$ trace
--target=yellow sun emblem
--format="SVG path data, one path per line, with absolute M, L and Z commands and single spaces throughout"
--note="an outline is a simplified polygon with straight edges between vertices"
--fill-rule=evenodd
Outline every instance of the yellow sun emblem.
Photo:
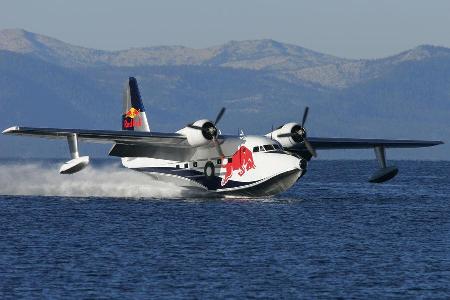
M 129 109 L 126 113 L 126 117 L 128 117 L 134 119 L 140 112 L 139 110 L 132 107 L 132 108 Z

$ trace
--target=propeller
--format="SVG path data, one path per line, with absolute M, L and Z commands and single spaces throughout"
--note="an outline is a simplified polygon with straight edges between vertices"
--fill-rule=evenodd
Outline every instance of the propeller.
M 304 126 L 306 122 L 309 110 L 309 107 L 305 107 L 302 120 L 301 125 L 297 125 L 293 126 L 290 133 L 285 133 L 277 135 L 277 137 L 291 137 L 295 142 L 299 143 L 303 142 L 305 146 L 312 156 L 317 157 L 317 154 L 315 150 L 307 139 L 307 135 Z
M 222 159 L 224 156 L 224 154 L 219 142 L 217 138 L 218 135 L 217 124 L 221 119 L 223 116 L 225 112 L 225 107 L 222 107 L 215 119 L 214 123 L 210 122 L 211 121 L 205 122 L 202 126 L 198 126 L 193 124 L 188 124 L 187 127 L 199 130 L 201 130 L 204 137 L 208 140 L 212 140 L 219 155 Z
M 309 109 L 309 107 L 305 107 L 305 108 L 302 120 L 301 127 L 304 128 L 304 125 L 306 121 L 308 115 Z
M 224 114 L 226 109 L 224 108 L 226 107 L 222 107 L 217 116 L 215 120 L 214 125 L 218 125 L 217 124 L 220 120 Z

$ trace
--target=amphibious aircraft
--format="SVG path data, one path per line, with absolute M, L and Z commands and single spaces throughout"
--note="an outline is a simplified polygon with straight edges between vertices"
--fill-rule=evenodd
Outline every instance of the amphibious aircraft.
M 373 148 L 380 167 L 368 181 L 375 183 L 381 183 L 394 177 L 399 170 L 394 166 L 387 167 L 385 155 L 385 148 L 408 148 L 433 146 L 443 143 L 439 141 L 364 139 L 308 137 L 305 126 L 308 114 L 308 106 L 304 111 L 302 119 L 299 123 L 293 122 L 287 123 L 264 135 L 222 135 L 217 126 L 225 112 L 225 108 L 221 109 L 214 121 L 202 119 L 189 124 L 175 133 L 163 133 L 151 131 L 136 79 L 130 76 L 125 85 L 123 101 L 122 131 L 89 130 L 85 129 L 36 128 L 15 126 L 2 131 L 6 134 L 32 136 L 54 139 L 67 139 L 71 159 L 60 167 L 60 174 L 72 174 L 82 170 L 89 164 L 89 156 L 79 156 L 78 141 L 89 142 L 109 143 L 113 145 L 108 155 L 120 157 L 124 167 L 146 173 L 154 180 L 173 182 L 182 186 L 221 196 L 240 196 L 247 197 L 270 196 L 287 190 L 305 174 L 310 159 L 317 156 L 316 150 L 329 149 L 356 149 Z

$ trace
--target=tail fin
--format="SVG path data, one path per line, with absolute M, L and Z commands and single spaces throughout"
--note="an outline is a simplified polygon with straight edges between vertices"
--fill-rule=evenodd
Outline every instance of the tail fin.
M 137 81 L 134 77 L 130 77 L 125 86 L 123 98 L 122 130 L 128 130 L 146 132 L 150 132 L 150 130 L 145 111 L 141 96 L 139 90 L 138 86 Z

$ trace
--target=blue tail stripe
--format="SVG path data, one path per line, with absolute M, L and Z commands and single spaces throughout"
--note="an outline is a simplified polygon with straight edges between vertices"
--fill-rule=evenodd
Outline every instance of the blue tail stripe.
M 145 110 L 140 93 L 137 82 L 136 78 L 132 77 L 129 77 L 129 84 L 130 90 L 131 104 L 133 108 L 138 109 L 142 112 L 145 112 Z

